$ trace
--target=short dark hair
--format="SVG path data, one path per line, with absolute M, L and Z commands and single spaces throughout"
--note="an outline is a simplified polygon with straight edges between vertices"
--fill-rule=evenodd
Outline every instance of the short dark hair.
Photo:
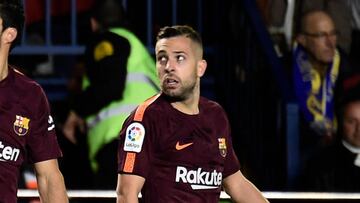
M 111 28 L 116 27 L 125 26 L 126 22 L 125 11 L 122 5 L 120 0 L 96 0 L 92 8 L 91 15 L 93 18 L 97 20 L 101 27 L 100 28 L 101 31 L 105 31 Z
M 10 27 L 15 28 L 17 31 L 17 36 L 15 40 L 11 45 L 11 49 L 15 46 L 20 43 L 22 35 L 24 24 L 25 17 L 24 16 L 24 11 L 22 3 L 22 0 L 0 0 L 0 17 L 2 20 L 3 27 L 3 31 Z
M 345 110 L 349 104 L 360 101 L 360 83 L 358 83 L 353 86 L 345 90 L 343 94 L 342 95 L 338 95 L 339 98 L 337 99 L 339 100 L 336 108 L 337 118 L 338 119 L 339 131 L 340 135 L 342 133 L 344 117 Z
M 344 107 L 350 103 L 351 103 L 355 102 L 360 101 L 360 83 L 357 83 L 359 84 L 355 85 L 344 92 L 344 94 L 342 98 L 340 98 L 340 105 Z
M 161 39 L 175 37 L 180 36 L 184 36 L 199 44 L 202 49 L 203 47 L 202 40 L 200 34 L 191 27 L 187 25 L 176 25 L 174 26 L 166 26 L 160 29 L 157 36 L 157 41 L 159 41 Z

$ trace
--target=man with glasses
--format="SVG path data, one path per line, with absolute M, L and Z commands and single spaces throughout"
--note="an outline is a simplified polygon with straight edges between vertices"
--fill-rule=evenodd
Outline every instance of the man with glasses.
M 293 81 L 296 98 L 299 105 L 300 113 L 300 128 L 301 140 L 305 150 L 305 156 L 310 155 L 320 146 L 330 143 L 333 139 L 337 128 L 336 118 L 334 112 L 336 105 L 336 98 L 338 98 L 340 93 L 338 90 L 337 84 L 341 81 L 345 74 L 345 70 L 349 68 L 347 64 L 343 53 L 337 47 L 337 31 L 331 18 L 326 12 L 318 10 L 314 10 L 306 13 L 302 16 L 293 51 L 292 70 Z

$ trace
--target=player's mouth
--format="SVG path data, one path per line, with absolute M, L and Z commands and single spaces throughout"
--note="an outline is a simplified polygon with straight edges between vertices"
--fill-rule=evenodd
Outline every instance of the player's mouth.
M 164 79 L 164 83 L 163 81 L 165 87 L 170 88 L 174 88 L 178 86 L 179 82 L 179 80 L 175 78 L 171 77 L 168 77 Z

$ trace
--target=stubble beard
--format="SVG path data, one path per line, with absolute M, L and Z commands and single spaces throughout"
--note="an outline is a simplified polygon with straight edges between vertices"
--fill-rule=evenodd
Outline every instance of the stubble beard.
M 166 85 L 162 84 L 162 92 L 174 101 L 183 101 L 190 97 L 190 96 L 194 94 L 195 88 L 197 85 L 197 83 L 195 79 L 194 81 L 184 84 L 181 85 L 177 88 L 171 89 L 173 88 L 167 88 Z

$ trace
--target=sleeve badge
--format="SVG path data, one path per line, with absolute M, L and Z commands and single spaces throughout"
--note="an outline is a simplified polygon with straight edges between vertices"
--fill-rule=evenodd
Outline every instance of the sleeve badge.
M 224 138 L 218 138 L 219 146 L 219 150 L 220 154 L 222 157 L 226 157 L 227 153 L 226 139 Z
M 22 136 L 23 136 L 27 133 L 29 129 L 29 125 L 30 119 L 28 118 L 17 115 L 16 114 L 16 118 L 13 125 L 14 131 L 17 135 Z
M 126 130 L 124 146 L 124 151 L 133 152 L 140 152 L 142 148 L 143 142 L 145 135 L 145 129 L 143 125 L 139 123 L 136 122 L 129 125 Z

